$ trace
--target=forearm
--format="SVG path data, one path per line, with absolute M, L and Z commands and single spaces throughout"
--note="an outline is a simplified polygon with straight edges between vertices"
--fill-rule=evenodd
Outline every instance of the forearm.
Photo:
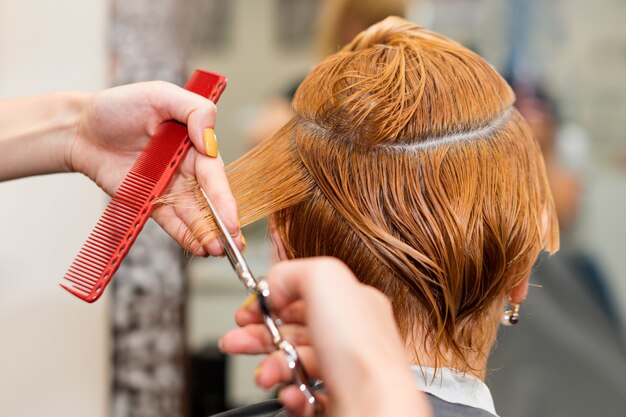
M 58 92 L 33 97 L 0 101 L 0 181 L 35 175 L 70 171 L 67 159 L 78 128 L 79 115 L 90 95 L 85 93 L 78 93 Z

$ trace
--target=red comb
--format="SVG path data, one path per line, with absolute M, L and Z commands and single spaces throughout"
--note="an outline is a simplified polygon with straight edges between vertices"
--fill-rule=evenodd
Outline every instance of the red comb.
M 161 196 L 185 155 L 192 145 L 185 125 L 174 121 L 168 121 L 161 124 L 133 165 L 110 202 L 97 224 L 66 273 L 62 287 L 83 300 L 91 303 L 99 298 L 115 273 L 156 206 L 152 203 Z M 226 78 L 222 75 L 196 70 L 184 87 L 189 90 L 217 102 L 226 85 Z

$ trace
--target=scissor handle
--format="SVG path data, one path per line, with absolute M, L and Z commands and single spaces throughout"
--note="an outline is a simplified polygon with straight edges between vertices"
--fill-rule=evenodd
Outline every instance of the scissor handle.
M 282 337 L 277 324 L 269 300 L 270 291 L 267 281 L 262 277 L 257 283 L 256 293 L 266 326 L 270 332 L 274 345 L 284 353 L 287 361 L 288 366 L 292 371 L 294 381 L 299 390 L 305 395 L 308 403 L 316 407 L 316 414 L 320 409 L 321 405 L 317 400 L 315 396 L 314 391 L 309 382 L 309 378 L 304 366 L 301 361 L 295 348 L 292 343 Z

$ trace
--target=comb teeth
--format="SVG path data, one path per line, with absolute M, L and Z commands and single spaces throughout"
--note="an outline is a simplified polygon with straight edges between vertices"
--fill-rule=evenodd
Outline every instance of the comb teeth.
M 94 302 L 99 298 L 115 273 L 154 209 L 154 200 L 161 196 L 177 168 L 191 146 L 185 125 L 172 121 L 168 121 L 161 124 L 133 165 L 90 235 L 66 273 L 61 287 L 87 302 Z M 186 85 L 187 89 L 211 98 L 215 102 L 225 87 L 225 76 L 197 70 Z
M 120 188 L 106 209 L 103 215 L 71 265 L 64 278 L 69 283 L 61 286 L 78 297 L 91 302 L 96 300 L 119 266 L 121 255 L 126 253 L 139 232 L 140 227 L 134 227 L 138 223 L 142 228 L 146 221 L 141 218 L 151 210 L 143 208 L 150 195 L 150 191 L 155 189 L 157 182 L 138 174 L 136 170 L 131 170 Z

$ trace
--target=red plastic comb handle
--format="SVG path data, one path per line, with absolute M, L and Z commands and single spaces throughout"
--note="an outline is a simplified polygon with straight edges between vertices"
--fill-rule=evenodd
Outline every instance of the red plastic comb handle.
M 192 145 L 188 135 L 186 126 L 174 121 L 168 121 L 161 124 L 129 171 L 89 237 L 64 276 L 65 283 L 61 284 L 63 288 L 83 300 L 92 303 L 100 297 L 156 206 L 152 203 L 161 196 L 184 157 Z M 189 90 L 217 102 L 226 85 L 226 78 L 222 75 L 196 70 L 184 87 Z

